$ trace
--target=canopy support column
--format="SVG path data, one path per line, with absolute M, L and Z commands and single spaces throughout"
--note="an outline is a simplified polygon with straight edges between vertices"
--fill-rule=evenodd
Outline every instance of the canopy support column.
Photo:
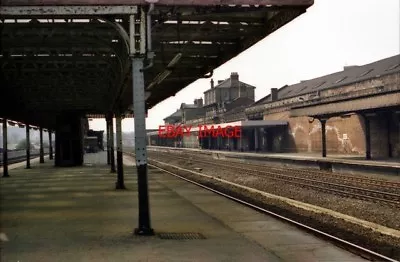
M 151 227 L 148 189 L 147 166 L 146 132 L 145 119 L 146 116 L 145 111 L 145 100 L 146 102 L 145 94 L 144 71 L 143 73 L 146 48 L 146 16 L 144 10 L 141 10 L 140 29 L 140 48 L 136 49 L 135 31 L 136 31 L 135 15 L 130 15 L 130 56 L 132 60 L 133 101 L 134 107 L 134 119 L 135 141 L 135 153 L 138 181 L 139 220 L 138 228 L 135 229 L 135 234 L 140 235 L 152 235 L 155 233 Z
M 43 140 L 43 128 L 41 127 L 39 128 L 40 142 L 40 153 L 39 151 L 40 157 L 40 163 L 44 163 L 44 155 Z
M 124 183 L 123 162 L 123 156 L 122 139 L 121 114 L 117 112 L 116 119 L 116 130 L 117 150 L 117 176 L 116 189 L 126 189 Z
M 30 163 L 30 148 L 31 150 L 30 143 L 30 128 L 29 124 L 26 124 L 26 169 L 30 169 L 31 168 Z
M 7 119 L 3 118 L 2 128 L 3 134 L 3 177 L 9 177 L 8 168 L 8 155 L 7 138 Z

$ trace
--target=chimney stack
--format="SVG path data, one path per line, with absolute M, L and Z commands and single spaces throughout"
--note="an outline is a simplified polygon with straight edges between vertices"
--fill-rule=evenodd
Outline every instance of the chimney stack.
M 278 99 L 278 89 L 276 88 L 271 88 L 271 101 L 277 101 Z
M 231 79 L 239 81 L 237 80 L 239 80 L 239 76 L 237 72 L 232 72 L 231 75 Z
M 212 89 L 214 88 L 214 80 L 212 78 L 210 82 L 211 86 L 211 90 Z
M 201 98 L 197 99 L 196 100 L 195 98 L 194 103 L 197 107 L 202 107 L 203 105 L 203 99 Z
M 239 76 L 237 72 L 232 72 L 230 77 L 231 81 L 231 87 L 235 88 L 239 87 Z

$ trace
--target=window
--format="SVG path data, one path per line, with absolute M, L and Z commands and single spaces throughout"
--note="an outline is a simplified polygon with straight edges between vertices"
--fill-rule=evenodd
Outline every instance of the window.
M 400 64 L 396 64 L 392 66 L 386 70 L 384 71 L 389 71 L 394 69 L 400 66 Z
M 344 77 L 343 77 L 340 79 L 334 82 L 334 84 L 337 84 L 341 82 L 347 78 L 347 76 L 346 76 Z
M 362 73 L 359 77 L 362 77 L 366 75 L 372 71 L 374 70 L 372 69 L 370 69 Z
M 312 88 L 314 90 L 318 88 L 327 82 L 324 81 L 322 82 L 321 82 Z
M 299 91 L 299 93 L 303 91 L 309 87 L 307 86 L 302 87 Z
M 225 91 L 224 94 L 224 99 L 225 101 L 229 100 L 229 91 Z

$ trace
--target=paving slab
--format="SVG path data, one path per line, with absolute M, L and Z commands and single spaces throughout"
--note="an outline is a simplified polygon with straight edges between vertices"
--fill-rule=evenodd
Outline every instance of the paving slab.
M 264 248 L 268 252 L 272 253 L 279 258 L 279 261 L 285 261 L 289 262 L 296 261 L 300 262 L 304 261 L 311 262 L 340 262 L 338 261 L 356 262 L 367 261 L 328 242 L 288 224 L 227 199 L 188 183 L 170 176 L 162 175 L 157 180 L 164 184 L 195 205 L 200 209 L 236 232 Z
M 0 180 L 1 192 L 0 240 L 1 254 L 1 261 L 124 261 L 294 261 L 364 261 L 356 256 L 288 225 L 193 185 L 153 169 L 149 169 L 149 185 L 152 225 L 156 233 L 201 233 L 206 239 L 176 240 L 160 239 L 158 235 L 149 237 L 139 237 L 132 234 L 133 230 L 137 225 L 138 216 L 136 173 L 132 159 L 125 156 L 125 174 L 127 190 L 115 191 L 116 173 L 110 173 L 110 167 L 104 164 L 106 154 L 102 152 L 98 154 L 85 154 L 85 165 L 81 167 L 63 168 L 55 168 L 50 160 L 43 164 L 36 164 L 29 170 L 22 168 L 13 169 L 12 176 Z

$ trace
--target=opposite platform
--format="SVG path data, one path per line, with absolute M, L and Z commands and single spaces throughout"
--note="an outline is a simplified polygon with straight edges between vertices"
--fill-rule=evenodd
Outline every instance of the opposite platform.
M 319 154 L 307 153 L 269 153 L 261 152 L 257 153 L 253 152 L 239 152 L 235 151 L 213 150 L 189 148 L 179 148 L 155 146 L 149 146 L 149 150 L 185 150 L 189 152 L 200 152 L 206 154 L 212 155 L 217 158 L 233 158 L 243 160 L 247 160 L 264 161 L 277 164 L 326 170 L 330 170 L 334 172 L 355 173 L 400 176 L 400 159 L 391 158 L 393 159 L 369 160 L 363 160 L 362 157 L 349 155 L 330 155 L 325 158 L 321 157 Z
M 1 230 L 2 235 L 1 250 L 1 261 L 160 261 L 344 261 L 363 261 L 363 260 L 326 242 L 279 221 L 193 185 L 153 169 L 149 169 L 149 183 L 152 225 L 156 233 L 200 233 L 206 239 L 182 240 L 165 240 L 158 237 L 137 237 L 131 233 L 137 225 L 137 198 L 135 170 L 132 161 L 129 157 L 125 157 L 125 161 L 129 166 L 125 167 L 126 184 L 128 191 L 114 191 L 116 175 L 109 172 L 109 167 L 101 163 L 106 159 L 105 154 L 86 154 L 87 165 L 82 167 L 68 168 L 54 168 L 49 160 L 44 164 L 36 164 L 29 171 L 22 168 L 13 169 L 11 178 L 1 178 Z

